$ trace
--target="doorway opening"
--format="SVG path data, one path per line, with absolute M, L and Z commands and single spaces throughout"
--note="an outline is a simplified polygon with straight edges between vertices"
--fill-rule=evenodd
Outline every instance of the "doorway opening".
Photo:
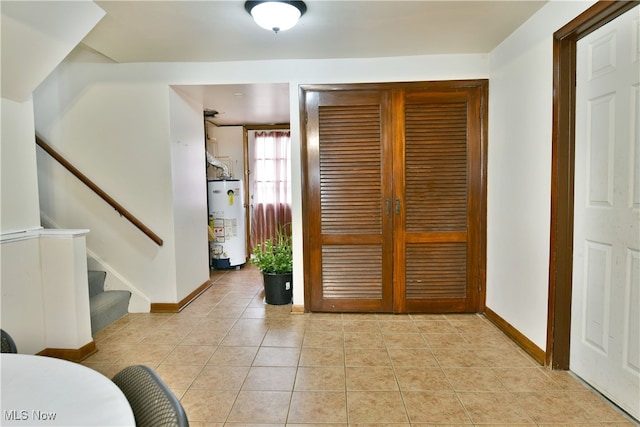
M 292 196 L 291 189 L 291 139 L 289 126 L 285 124 L 269 126 L 245 126 L 246 156 L 248 175 L 248 202 L 247 206 L 249 226 L 249 254 L 258 246 L 268 239 L 275 238 L 278 233 L 283 233 L 290 237 L 291 231 Z
M 574 181 L 575 121 L 575 105 L 576 47 L 577 41 L 639 4 L 639 2 L 599 2 L 559 30 L 554 35 L 554 93 L 552 147 L 552 168 L 550 274 L 548 323 L 546 363 L 554 369 L 569 370 L 569 353 L 571 290 L 572 281 Z
M 576 82 L 578 41 L 633 8 L 638 6 L 639 2 L 598 2 L 593 6 L 554 34 L 554 94 L 552 158 L 551 239 L 550 255 L 548 327 L 546 361 L 553 369 L 570 370 L 570 344 L 572 325 L 571 309 L 573 296 L 574 260 L 574 247 L 575 221 L 574 212 L 575 200 L 574 193 L 578 179 L 576 174 Z

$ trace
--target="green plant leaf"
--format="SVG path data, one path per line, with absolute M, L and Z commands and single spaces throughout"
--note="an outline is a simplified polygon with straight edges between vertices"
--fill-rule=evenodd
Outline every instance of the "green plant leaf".
M 275 237 L 267 240 L 260 245 L 256 246 L 253 251 L 253 255 L 250 262 L 258 267 L 258 269 L 264 273 L 278 274 L 289 273 L 293 270 L 292 259 L 292 238 L 284 231 L 286 225 L 278 229 Z

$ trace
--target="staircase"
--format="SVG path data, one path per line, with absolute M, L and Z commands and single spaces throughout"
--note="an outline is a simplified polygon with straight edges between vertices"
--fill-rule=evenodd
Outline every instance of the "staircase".
M 88 274 L 90 305 L 91 329 L 92 334 L 93 334 L 112 323 L 123 316 L 128 313 L 128 308 L 131 292 L 123 290 L 104 290 L 104 283 L 107 272 L 90 270 Z

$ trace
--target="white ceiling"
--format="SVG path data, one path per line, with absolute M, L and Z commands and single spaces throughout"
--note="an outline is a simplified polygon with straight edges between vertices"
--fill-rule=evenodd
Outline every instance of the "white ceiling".
M 289 86 L 286 82 L 278 84 L 246 84 L 193 86 L 172 86 L 177 90 L 187 95 L 192 99 L 203 102 L 205 110 L 216 111 L 215 117 L 206 119 L 210 122 L 219 125 L 250 125 L 279 124 L 290 123 Z
M 83 40 L 84 46 L 116 62 L 148 62 L 235 61 L 248 60 L 381 57 L 458 53 L 488 53 L 540 8 L 547 1 L 420 1 L 306 0 L 307 12 L 293 29 L 276 34 L 258 27 L 246 11 L 242 0 L 222 1 L 95 1 L 107 14 Z M 289 121 L 288 89 L 285 85 L 273 85 L 181 87 L 205 101 L 205 107 L 220 112 L 214 121 L 219 124 L 268 123 Z M 273 116 L 264 114 L 264 110 L 274 112 Z

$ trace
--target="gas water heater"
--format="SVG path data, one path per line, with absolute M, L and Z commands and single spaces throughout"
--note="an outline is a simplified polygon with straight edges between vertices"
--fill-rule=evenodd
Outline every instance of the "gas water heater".
M 214 237 L 210 244 L 210 262 L 212 268 L 237 268 L 246 263 L 245 211 L 242 180 L 236 179 L 219 179 L 215 180 L 208 180 L 208 194 L 209 224 L 213 231 Z

